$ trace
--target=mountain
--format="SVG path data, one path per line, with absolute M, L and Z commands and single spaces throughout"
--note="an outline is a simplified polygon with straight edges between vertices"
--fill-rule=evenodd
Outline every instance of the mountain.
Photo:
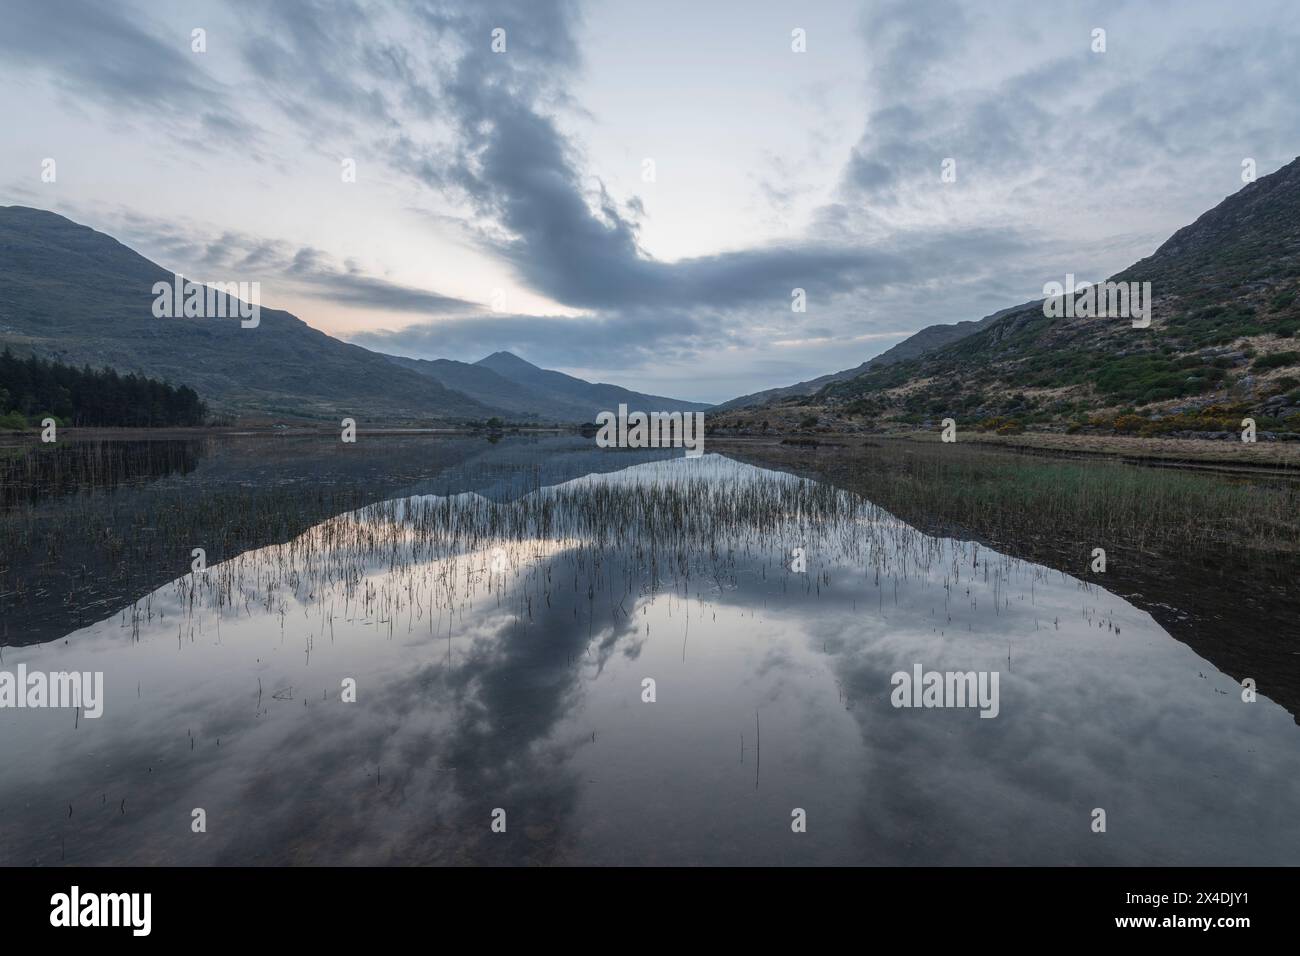
M 739 397 L 716 406 L 715 411 L 765 405 L 779 399 L 813 395 L 831 383 L 853 379 L 871 370 L 915 357 L 969 335 L 1014 309 L 1004 309 L 977 321 L 967 320 L 952 324 L 939 324 L 926 327 L 882 353 L 851 369 L 825 375 L 789 386 L 770 389 Z
M 514 420 L 522 418 L 545 420 L 568 420 L 568 416 L 553 414 L 539 408 L 536 395 L 529 389 L 500 376 L 490 370 L 473 364 L 445 359 L 427 360 L 387 354 L 388 359 L 395 364 L 432 379 L 446 387 L 482 403 L 500 409 L 504 417 Z
M 626 404 L 631 410 L 654 411 L 705 411 L 710 405 L 639 393 L 617 386 L 590 382 L 555 371 L 540 368 L 508 352 L 495 352 L 474 364 L 444 360 L 422 360 L 390 356 L 395 363 L 414 370 L 483 403 L 508 410 L 512 416 L 530 415 L 552 422 L 591 422 L 600 411 L 616 411 L 619 404 Z
M 600 411 L 617 409 L 618 404 L 626 404 L 633 410 L 670 412 L 678 411 L 685 412 L 703 411 L 713 407 L 707 403 L 691 402 L 637 392 L 605 383 L 593 383 L 555 371 L 542 369 L 508 352 L 500 351 L 486 357 L 475 364 L 519 384 L 529 386 L 544 395 L 564 397 L 589 409 L 585 421 L 591 421 Z
M 1170 237 L 1153 254 L 1110 278 L 1115 282 L 1150 283 L 1154 308 L 1150 328 L 1135 328 L 1126 316 L 1049 316 L 1042 299 L 996 313 L 956 339 L 897 361 L 867 363 L 858 374 L 833 376 L 812 393 L 781 395 L 744 414 L 758 414 L 788 405 L 791 417 L 805 420 L 811 411 L 826 424 L 928 425 L 948 416 L 963 424 L 1011 432 L 1029 426 L 1100 429 L 1139 434 L 1227 434 L 1240 432 L 1243 417 L 1255 418 L 1258 430 L 1300 433 L 1300 171 L 1300 159 L 1248 185 Z
M 78 365 L 106 366 L 192 386 L 214 411 L 242 416 L 293 417 L 335 421 L 348 415 L 360 422 L 442 422 L 486 419 L 500 411 L 446 388 L 436 380 L 393 365 L 385 356 L 333 339 L 285 311 L 262 307 L 258 326 L 244 329 L 238 318 L 156 318 L 153 314 L 154 282 L 173 282 L 173 274 L 106 235 L 47 211 L 18 206 L 0 207 L 0 344 Z

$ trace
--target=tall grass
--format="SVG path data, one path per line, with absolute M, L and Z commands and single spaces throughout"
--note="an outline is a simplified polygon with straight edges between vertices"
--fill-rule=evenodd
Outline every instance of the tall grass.
M 1070 544 L 1079 542 L 1177 554 L 1187 549 L 1292 555 L 1300 551 L 1300 485 L 1286 480 L 1235 477 L 1106 461 L 1052 460 L 963 444 L 922 444 L 882 441 L 871 447 L 821 451 L 814 457 L 778 448 L 742 453 L 747 460 L 784 464 L 823 476 L 925 526 L 947 525 L 992 540 L 1035 538 Z

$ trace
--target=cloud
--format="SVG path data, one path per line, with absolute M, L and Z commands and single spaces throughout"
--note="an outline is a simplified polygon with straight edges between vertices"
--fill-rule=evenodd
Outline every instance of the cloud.
M 570 106 L 564 84 L 580 65 L 576 3 L 531 1 L 455 7 L 437 2 L 410 7 L 406 45 L 380 40 L 373 27 L 375 15 L 359 16 L 355 4 L 284 3 L 256 8 L 275 28 L 272 41 L 258 34 L 249 40 L 243 55 L 287 110 L 318 125 L 369 120 L 377 142 L 397 167 L 432 190 L 454 192 L 474 209 L 469 230 L 481 247 L 510 264 L 523 283 L 561 305 L 603 312 L 605 322 L 638 309 L 713 309 L 789 301 L 793 288 L 815 288 L 824 296 L 902 279 L 909 263 L 878 248 L 803 239 L 669 262 L 648 257 L 637 243 L 641 203 L 635 195 L 619 204 L 600 182 L 584 175 L 582 153 L 558 127 L 556 110 Z M 442 137 L 393 129 L 396 104 L 411 104 L 421 115 L 444 124 Z M 492 52 L 492 30 L 505 29 L 506 52 Z M 440 51 L 436 62 L 416 54 L 418 47 Z
M 762 307 L 751 305 L 625 307 L 577 317 L 473 314 L 354 335 L 350 341 L 380 351 L 417 357 L 473 360 L 498 349 L 512 351 L 546 367 L 622 369 L 656 373 L 678 366 L 774 348 L 804 347 L 819 374 L 859 363 L 856 354 L 844 356 L 843 348 L 904 338 L 899 325 L 915 327 L 981 316 L 1007 303 L 999 298 L 986 306 L 977 294 L 987 279 L 982 267 L 989 256 L 1021 256 L 1025 262 L 1014 275 L 1040 276 L 1035 238 L 997 230 L 974 230 L 951 234 L 941 231 L 923 237 L 912 237 L 900 248 L 897 258 L 909 265 L 895 277 L 885 276 L 868 299 L 839 295 L 810 286 L 806 313 L 792 313 L 789 291 L 774 296 Z M 915 286 L 923 283 L 928 293 L 923 304 L 915 303 Z
M 388 22 L 381 7 L 352 0 L 278 0 L 272 4 L 236 0 L 241 16 L 259 26 L 245 32 L 239 56 L 261 92 L 283 115 L 300 126 L 317 143 L 329 136 L 356 136 L 358 130 L 375 127 L 394 128 L 410 116 L 427 120 L 435 114 L 435 99 L 417 78 L 421 71 L 411 50 L 385 38 L 382 29 Z
M 200 55 L 191 52 L 188 31 L 163 39 L 146 27 L 148 19 L 120 3 L 101 3 L 94 0 L 41 0 L 41 2 L 6 4 L 0 36 L 0 57 L 12 64 L 43 73 L 59 87 L 79 100 L 95 102 L 121 116 L 136 110 L 150 118 L 199 124 L 210 133 L 237 134 L 249 141 L 257 137 L 257 128 L 232 107 L 226 90 L 200 69 Z
M 364 309 L 443 316 L 473 313 L 482 310 L 482 304 L 390 281 L 365 272 L 356 261 L 340 265 L 328 252 L 309 246 L 296 247 L 286 241 L 229 230 L 212 239 L 199 226 L 183 221 L 146 216 L 126 211 L 98 214 L 83 210 L 72 212 L 77 221 L 108 222 L 100 227 L 154 258 L 163 266 L 201 281 L 270 281 L 275 289 L 292 289 L 304 295 Z
M 353 262 L 341 268 L 326 251 L 307 246 L 294 250 L 287 244 L 228 232 L 217 242 L 206 247 L 201 265 L 211 269 L 227 268 L 239 274 L 248 273 L 280 280 L 309 296 L 360 308 L 422 314 L 447 315 L 482 309 L 480 304 L 424 289 L 416 288 L 366 274 Z
M 457 298 L 394 283 L 385 280 L 348 271 L 339 271 L 328 265 L 319 265 L 309 270 L 292 269 L 287 274 L 300 280 L 306 292 L 314 296 L 357 307 L 424 314 L 446 314 L 478 309 L 481 305 Z
M 635 308 L 723 308 L 755 302 L 789 300 L 792 289 L 816 287 L 825 293 L 842 292 L 900 278 L 908 263 L 891 254 L 862 246 L 842 246 L 802 240 L 669 262 L 656 261 L 638 246 L 639 199 L 632 197 L 624 204 L 615 203 L 600 180 L 588 181 L 581 171 L 581 155 L 545 109 L 546 93 L 576 60 L 565 4 L 555 4 L 545 32 L 522 31 L 533 43 L 518 61 L 513 51 L 495 55 L 486 44 L 464 50 L 452 75 L 444 83 L 445 102 L 460 134 L 450 163 L 439 164 L 417 155 L 410 155 L 407 170 L 435 188 L 451 186 L 462 191 L 488 225 L 479 230 L 480 243 L 507 261 L 530 287 L 563 304 L 580 308 L 623 311 Z M 481 17 L 472 29 L 485 36 L 496 17 Z
M 875 213 L 893 228 L 942 220 L 955 225 L 1007 216 L 1042 227 L 1056 210 L 1065 229 L 1077 224 L 1074 213 L 1086 204 L 1100 221 L 1131 210 L 1151 223 L 1153 210 L 1177 206 L 1182 217 L 1210 203 L 1203 191 L 1210 181 L 1231 187 L 1242 156 L 1261 150 L 1280 165 L 1293 155 L 1300 135 L 1300 114 L 1282 109 L 1279 98 L 1295 92 L 1300 60 L 1295 28 L 1261 29 L 1261 22 L 1283 23 L 1280 6 L 1268 0 L 1247 4 L 1251 14 L 1228 14 L 1221 6 L 1204 3 L 1179 4 L 1180 25 L 1171 24 L 1169 9 L 1112 5 L 1091 10 L 1061 10 L 1026 1 L 1010 4 L 995 18 L 982 9 L 945 0 L 895 0 L 876 6 L 862 28 L 873 77 L 870 111 L 843 174 L 843 201 L 866 208 L 854 226 Z M 941 161 L 956 159 L 958 182 L 946 188 L 939 179 Z M 1107 29 L 1107 50 L 1100 54 L 1090 48 L 1093 28 Z
M 509 351 L 546 366 L 639 367 L 647 363 L 660 363 L 699 353 L 700 348 L 723 348 L 728 337 L 724 324 L 679 311 L 671 314 L 623 314 L 615 316 L 550 316 L 478 314 L 410 325 L 399 329 L 357 333 L 349 341 L 380 352 L 426 358 L 450 358 L 471 362 L 496 350 Z

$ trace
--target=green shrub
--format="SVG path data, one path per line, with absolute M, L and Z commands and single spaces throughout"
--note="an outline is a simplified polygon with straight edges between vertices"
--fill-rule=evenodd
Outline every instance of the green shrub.
M 1294 351 L 1283 351 L 1262 356 L 1256 359 L 1251 367 L 1256 370 L 1264 370 L 1300 364 L 1300 352 Z
M 1194 375 L 1188 375 L 1189 367 L 1160 354 L 1151 353 L 1111 359 L 1097 373 L 1094 380 L 1097 390 L 1105 395 L 1127 401 L 1144 403 L 1193 395 L 1202 393 L 1224 377 L 1224 370 L 1210 366 L 1197 367 Z

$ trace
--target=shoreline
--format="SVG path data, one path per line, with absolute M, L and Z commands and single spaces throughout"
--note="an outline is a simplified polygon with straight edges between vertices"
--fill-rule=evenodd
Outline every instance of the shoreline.
M 961 433 L 953 444 L 1063 460 L 1115 460 L 1137 465 L 1210 472 L 1300 478 L 1300 442 L 1263 441 L 1252 443 L 1205 439 L 1035 432 L 1007 435 L 972 431 Z M 762 447 L 809 451 L 879 447 L 932 446 L 942 444 L 937 431 L 905 431 L 884 433 L 821 431 L 767 434 L 706 434 L 705 447 Z M 93 441 L 177 440 L 182 439 L 335 436 L 339 430 L 336 426 L 303 425 L 282 427 L 249 425 L 149 428 L 67 427 L 59 430 L 60 440 Z M 395 426 L 359 427 L 356 434 L 382 437 L 423 436 L 436 437 L 469 436 L 498 437 L 540 435 L 581 434 L 580 426 L 524 426 L 490 429 L 455 426 Z M 40 444 L 38 431 L 0 432 L 0 448 Z
M 1300 478 L 1300 442 L 1259 442 L 1252 444 L 1201 439 L 1174 439 L 1028 432 L 1012 436 L 971 432 L 960 434 L 954 445 L 1006 451 L 1059 460 L 1114 460 L 1137 465 L 1213 472 Z M 713 446 L 774 447 L 789 451 L 828 449 L 848 450 L 878 446 L 933 446 L 942 444 L 937 432 L 849 433 L 824 433 L 763 436 L 708 436 Z
M 279 427 L 259 425 L 242 426 L 152 427 L 60 427 L 58 434 L 62 437 L 83 440 L 129 440 L 219 437 L 294 437 L 316 435 L 338 435 L 340 426 L 303 425 Z M 368 427 L 358 424 L 356 434 L 377 435 L 492 435 L 577 433 L 577 426 L 509 426 L 499 429 L 475 428 L 460 426 L 392 426 Z M 39 443 L 39 430 L 0 432 L 0 445 L 8 441 L 16 444 Z

